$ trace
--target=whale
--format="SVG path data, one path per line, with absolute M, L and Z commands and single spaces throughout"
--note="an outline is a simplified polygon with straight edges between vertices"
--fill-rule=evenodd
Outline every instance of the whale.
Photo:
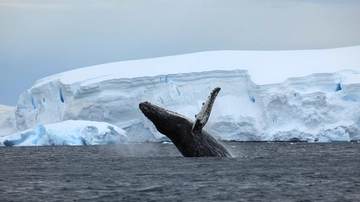
M 207 100 L 203 104 L 199 113 L 195 117 L 195 121 L 180 114 L 163 108 L 153 104 L 147 101 L 139 103 L 139 107 L 142 112 L 155 126 L 160 133 L 168 137 L 184 157 L 231 157 L 231 155 L 223 145 L 219 143 L 216 139 L 203 129 L 209 119 L 214 102 L 221 88 L 217 87 L 213 89 L 213 90 Z

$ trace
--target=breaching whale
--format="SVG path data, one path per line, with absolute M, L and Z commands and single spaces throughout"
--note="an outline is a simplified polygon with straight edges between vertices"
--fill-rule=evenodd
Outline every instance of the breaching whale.
M 184 116 L 172 111 L 168 110 L 147 102 L 143 102 L 138 105 L 143 114 L 151 121 L 152 121 L 158 131 L 169 138 L 181 153 L 185 157 L 202 157 L 206 156 L 223 157 L 230 157 L 231 155 L 220 143 L 203 129 L 208 120 L 216 97 L 221 89 L 217 87 L 211 93 L 207 101 L 203 105 L 199 113 L 195 117 L 195 122 Z

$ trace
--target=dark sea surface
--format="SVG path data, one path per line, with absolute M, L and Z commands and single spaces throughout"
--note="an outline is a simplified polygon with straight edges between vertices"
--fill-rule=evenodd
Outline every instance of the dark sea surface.
M 228 142 L 225 145 L 235 157 L 231 158 L 208 157 L 202 158 L 183 158 L 173 144 L 149 143 L 110 146 L 38 147 L 0 147 L 0 201 L 360 201 L 360 143 L 300 143 L 280 142 L 276 143 Z

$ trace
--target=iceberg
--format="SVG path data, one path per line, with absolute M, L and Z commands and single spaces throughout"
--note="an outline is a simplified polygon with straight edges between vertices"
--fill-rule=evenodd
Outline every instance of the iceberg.
M 127 136 L 125 131 L 111 124 L 88 121 L 74 121 L 71 120 L 63 122 L 45 125 L 39 124 L 33 128 L 8 136 L 0 137 L 0 146 L 59 146 L 68 145 L 72 146 L 77 145 L 81 145 L 85 146 L 90 145 L 97 145 L 120 144 L 127 143 Z
M 138 107 L 139 102 L 148 101 L 159 106 L 179 113 L 193 119 L 214 87 L 222 88 L 214 105 L 212 113 L 205 129 L 216 138 L 221 140 L 250 141 L 345 141 L 360 140 L 360 46 L 342 48 L 319 50 L 277 51 L 213 51 L 158 58 L 118 62 L 87 67 L 65 72 L 38 80 L 32 87 L 21 94 L 17 106 L 0 125 L 0 136 L 6 136 L 42 125 L 60 123 L 69 120 L 84 120 L 110 123 L 126 131 L 129 142 L 164 141 L 165 137 L 157 131 L 153 124 L 143 116 Z

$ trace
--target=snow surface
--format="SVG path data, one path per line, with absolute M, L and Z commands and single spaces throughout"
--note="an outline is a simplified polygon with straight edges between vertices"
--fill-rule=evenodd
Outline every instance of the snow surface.
M 127 136 L 125 131 L 111 124 L 88 121 L 74 121 L 70 120 L 68 121 L 47 125 L 37 124 L 34 128 L 18 133 L 8 136 L 0 137 L 0 146 L 49 146 L 72 145 L 93 145 L 116 144 L 127 143 Z
M 177 112 L 194 120 L 194 116 L 199 113 L 202 103 L 206 100 L 212 89 L 218 86 L 222 89 L 215 102 L 209 121 L 204 129 L 216 138 L 224 140 L 259 141 L 292 140 L 317 141 L 339 141 L 360 140 L 360 46 L 324 50 L 280 51 L 215 51 L 141 60 L 118 62 L 88 67 L 65 72 L 38 80 L 31 88 L 21 94 L 15 111 L 9 114 L 1 127 L 0 137 L 23 131 L 40 124 L 49 124 L 72 120 L 86 120 L 111 123 L 127 131 L 129 142 L 160 141 L 164 138 L 137 108 L 140 102 L 148 101 L 161 107 Z

